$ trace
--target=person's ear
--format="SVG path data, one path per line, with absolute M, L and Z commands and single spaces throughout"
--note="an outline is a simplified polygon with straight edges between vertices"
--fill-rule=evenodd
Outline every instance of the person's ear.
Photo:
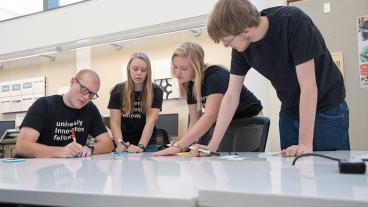
M 250 30 L 247 26 L 247 28 L 244 28 L 243 32 L 240 34 L 246 38 L 250 36 L 249 35 Z
M 73 78 L 75 77 L 71 78 L 70 85 L 71 88 L 74 82 L 75 82 L 75 78 Z

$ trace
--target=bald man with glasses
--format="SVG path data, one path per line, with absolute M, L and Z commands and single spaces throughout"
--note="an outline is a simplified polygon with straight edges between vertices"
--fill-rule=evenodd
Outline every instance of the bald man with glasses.
M 89 156 L 93 154 L 107 153 L 112 151 L 112 142 L 102 121 L 100 112 L 91 100 L 98 98 L 98 91 L 100 87 L 100 79 L 96 72 L 88 69 L 85 69 L 78 72 L 71 80 L 69 90 L 63 95 L 56 95 L 39 98 L 29 109 L 21 125 L 21 130 L 16 145 L 16 150 L 17 156 L 26 157 L 62 157 Z M 88 135 L 92 135 L 95 139 L 97 143 L 92 146 L 87 144 Z

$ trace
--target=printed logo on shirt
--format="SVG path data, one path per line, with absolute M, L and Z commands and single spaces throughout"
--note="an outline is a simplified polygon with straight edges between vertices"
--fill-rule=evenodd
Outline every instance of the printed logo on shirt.
M 62 122 L 56 122 L 56 125 L 54 133 L 54 138 L 53 136 L 54 141 L 65 141 L 70 139 L 74 139 L 72 137 L 72 130 L 73 128 L 75 132 L 84 132 L 85 130 L 83 126 L 82 127 L 83 121 L 79 120 L 75 120 L 77 121 L 69 122 L 66 121 Z
M 135 107 L 134 108 L 133 113 L 129 114 L 126 114 L 122 113 L 121 116 L 125 118 L 139 119 L 142 118 L 142 108 L 141 110 L 140 105 L 142 103 L 138 102 L 134 102 Z M 124 111 L 124 108 L 123 109 Z

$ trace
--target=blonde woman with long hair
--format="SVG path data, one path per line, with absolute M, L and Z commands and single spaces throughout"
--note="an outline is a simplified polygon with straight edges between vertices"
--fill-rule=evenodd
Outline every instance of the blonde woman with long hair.
M 183 151 L 195 141 L 205 134 L 215 123 L 217 118 L 222 98 L 227 89 L 229 81 L 229 71 L 223 67 L 218 65 L 209 65 L 204 62 L 204 52 L 202 48 L 199 44 L 192 42 L 185 42 L 176 49 L 172 56 L 172 72 L 177 79 L 180 85 L 180 91 L 181 97 L 187 100 L 190 121 L 187 133 L 180 140 L 170 147 L 152 154 L 156 156 L 167 155 L 173 155 L 181 151 Z M 234 119 L 246 117 L 252 117 L 257 115 L 262 111 L 262 106 L 259 100 L 248 90 L 243 86 L 241 90 L 241 96 L 237 110 Z M 222 149 L 222 151 L 230 151 L 233 149 Z M 204 114 L 202 116 L 202 108 L 205 108 Z
M 148 152 L 157 151 L 156 138 L 156 132 L 155 123 L 162 108 L 163 96 L 163 90 L 157 85 L 152 83 L 151 76 L 152 71 L 150 61 L 147 55 L 141 52 L 136 52 L 131 57 L 127 66 L 127 81 L 118 84 L 112 89 L 108 106 L 110 110 L 110 123 L 112 133 L 116 147 L 115 151 L 117 152 L 126 151 L 136 153 L 145 151 Z

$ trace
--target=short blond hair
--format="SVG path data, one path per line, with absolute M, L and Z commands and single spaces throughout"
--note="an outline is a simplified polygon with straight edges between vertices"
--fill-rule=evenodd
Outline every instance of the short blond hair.
M 222 38 L 229 35 L 238 35 L 243 32 L 244 29 L 248 27 L 258 27 L 260 20 L 260 14 L 256 7 L 247 0 L 219 0 L 216 4 L 209 16 L 207 27 L 208 33 L 210 37 L 215 43 L 219 43 Z
M 81 70 L 75 75 L 75 79 L 78 79 L 79 80 L 85 77 L 86 76 L 88 76 L 89 79 L 90 77 L 92 81 L 99 86 L 100 84 L 100 78 L 98 74 L 94 71 L 90 69 L 83 69 Z

